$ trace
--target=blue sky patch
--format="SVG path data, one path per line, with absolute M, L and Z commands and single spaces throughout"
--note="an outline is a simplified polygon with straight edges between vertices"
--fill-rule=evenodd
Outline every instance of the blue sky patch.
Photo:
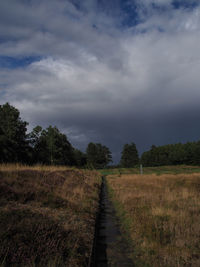
M 5 56 L 0 56 L 0 68 L 3 68 L 12 69 L 25 67 L 36 61 L 38 61 L 42 58 L 38 56 L 32 56 L 20 58 Z
M 182 8 L 193 9 L 200 5 L 200 4 L 199 0 L 174 0 L 172 3 L 173 7 L 177 9 Z
M 124 14 L 122 21 L 122 25 L 126 27 L 131 27 L 136 25 L 141 22 L 141 19 L 138 12 L 138 6 L 135 1 L 132 2 L 128 1 L 124 1 L 122 0 L 120 3 L 121 9 Z

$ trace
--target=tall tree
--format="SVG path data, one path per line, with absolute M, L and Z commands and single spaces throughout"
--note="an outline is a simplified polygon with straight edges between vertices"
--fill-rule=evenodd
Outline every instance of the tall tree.
M 128 168 L 133 167 L 139 163 L 139 158 L 137 149 L 135 143 L 130 143 L 132 144 L 125 144 L 123 148 L 120 164 L 123 167 Z
M 93 143 L 89 143 L 86 152 L 87 158 L 87 162 L 88 166 L 95 168 L 103 168 L 107 166 L 109 162 L 113 161 L 112 160 L 112 156 L 110 150 L 105 146 L 98 143 L 97 144 Z
M 82 167 L 86 166 L 87 162 L 87 158 L 86 154 L 81 151 L 77 149 L 74 149 L 75 166 L 76 165 L 78 167 Z
M 0 152 L 1 150 L 0 157 L 0 161 L 3 162 L 27 162 L 29 157 L 29 147 L 28 145 L 26 132 L 28 123 L 24 121 L 22 121 L 20 117 L 20 113 L 16 108 L 12 106 L 8 103 L 7 103 L 3 105 L 0 105 Z
M 46 129 L 42 129 L 42 127 L 37 125 L 29 135 L 30 141 L 33 147 L 34 153 L 34 161 L 37 162 L 45 164 L 51 164 L 56 165 L 54 164 L 63 165 L 75 165 L 74 151 L 72 146 L 68 140 L 65 134 L 63 134 L 59 131 L 57 127 L 54 127 L 50 126 Z

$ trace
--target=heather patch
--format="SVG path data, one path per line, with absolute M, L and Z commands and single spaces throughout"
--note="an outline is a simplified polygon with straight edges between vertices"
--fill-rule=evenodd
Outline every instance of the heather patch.
M 3 266 L 87 266 L 89 259 L 93 242 L 96 214 L 98 207 L 99 194 L 101 179 L 99 174 L 94 171 L 85 171 L 73 169 L 66 169 L 56 170 L 54 166 L 54 169 L 34 169 L 28 168 L 14 171 L 4 170 L 0 171 L 0 237 L 1 241 L 0 248 L 0 261 Z

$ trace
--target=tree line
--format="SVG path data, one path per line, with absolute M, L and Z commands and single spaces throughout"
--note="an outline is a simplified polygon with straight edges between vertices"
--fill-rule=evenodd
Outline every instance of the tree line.
M 174 165 L 178 165 L 182 164 L 191 165 L 200 165 L 200 141 L 196 141 L 198 142 L 188 142 L 184 144 L 181 143 L 164 145 L 165 146 L 157 146 L 153 145 L 150 150 L 143 153 L 141 157 L 141 163 L 145 166 L 153 166 Z
M 82 167 L 93 168 L 97 169 L 107 167 L 112 161 L 112 154 L 108 147 L 99 143 L 95 143 L 89 142 L 85 153 L 73 147 L 65 134 L 61 133 L 59 129 L 55 126 L 50 126 L 44 129 L 40 126 L 36 126 L 30 133 L 27 133 L 28 122 L 24 121 L 21 119 L 19 110 L 7 103 L 0 106 L 0 163 L 16 163 L 35 164 L 58 165 L 64 165 Z M 134 167 L 143 164 L 143 166 L 180 165 L 178 164 L 199 165 L 200 163 L 200 141 L 195 142 L 189 142 L 185 144 L 172 144 L 161 146 L 157 146 L 153 145 L 149 151 L 144 152 L 140 159 L 135 143 L 125 144 L 122 149 L 120 162 L 118 166 L 126 168 Z
M 59 165 L 64 165 L 82 167 L 88 166 L 91 168 L 103 168 L 109 164 L 112 160 L 112 156 L 109 148 L 101 144 L 89 143 L 85 153 L 73 147 L 65 134 L 61 133 L 59 129 L 55 126 L 50 126 L 44 129 L 40 126 L 36 126 L 30 133 L 27 133 L 28 122 L 24 121 L 21 119 L 19 110 L 7 103 L 3 105 L 0 105 L 0 163 L 15 163 L 36 164 Z
M 88 145 L 85 153 L 73 147 L 65 134 L 61 133 L 59 129 L 55 126 L 50 126 L 45 129 L 38 125 L 28 134 L 27 131 L 28 122 L 24 121 L 21 119 L 19 110 L 7 103 L 3 105 L 0 105 L 0 163 L 14 163 L 35 164 L 58 165 L 63 165 L 93 168 L 105 168 L 112 160 L 112 155 L 108 147 L 99 143 L 94 143 L 90 142 Z M 124 151 L 122 154 L 121 164 L 125 167 L 129 167 L 129 165 L 135 164 L 139 159 L 135 144 L 133 144 L 124 146 Z M 135 154 L 138 160 L 133 160 L 134 157 L 130 158 L 127 156 L 130 152 Z

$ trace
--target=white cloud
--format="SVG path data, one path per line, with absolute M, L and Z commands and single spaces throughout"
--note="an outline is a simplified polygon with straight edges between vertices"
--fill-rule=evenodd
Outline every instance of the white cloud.
M 113 57 L 102 61 L 98 59 L 94 54 L 89 54 L 83 51 L 81 63 L 75 61 L 57 58 L 48 57 L 32 64 L 28 67 L 24 69 L 12 70 L 5 71 L 2 75 L 4 78 L 3 83 L 8 83 L 10 88 L 6 92 L 5 100 L 8 99 L 16 105 L 22 110 L 25 110 L 22 100 L 34 103 L 32 112 L 34 113 L 39 107 L 35 105 L 53 107 L 53 113 L 56 107 L 74 110 L 79 110 L 87 114 L 90 112 L 104 113 L 109 112 L 114 113 L 118 110 L 124 110 L 132 108 L 135 98 L 142 102 L 147 100 L 154 105 L 157 105 L 157 100 L 166 100 L 162 106 L 169 105 L 172 98 L 177 99 L 184 96 L 186 102 L 190 99 L 195 99 L 200 96 L 198 85 L 200 66 L 200 57 L 198 53 L 200 37 L 196 32 L 184 32 L 174 35 L 155 32 L 150 32 L 142 35 L 129 36 L 120 40 L 120 49 L 114 52 L 120 52 Z M 190 83 L 190 91 L 187 89 Z M 138 108 L 138 101 L 135 106 Z
M 200 11 L 200 7 L 198 7 L 193 10 L 181 9 L 170 9 L 165 12 L 156 12 L 153 10 L 151 10 L 151 15 L 144 19 L 143 22 L 132 28 L 133 32 L 137 32 L 140 34 L 144 32 L 151 31 L 156 31 L 172 33 L 183 32 L 199 31 L 200 29 L 200 17 L 199 15 Z

